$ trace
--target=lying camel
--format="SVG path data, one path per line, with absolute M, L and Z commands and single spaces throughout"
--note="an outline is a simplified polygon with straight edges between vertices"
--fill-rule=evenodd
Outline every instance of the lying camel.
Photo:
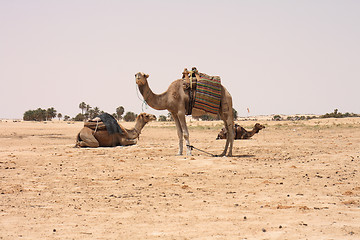
M 244 129 L 244 128 L 237 124 L 236 123 L 234 127 L 235 131 L 235 139 L 248 139 L 250 138 L 257 133 L 262 129 L 266 127 L 258 123 L 257 122 L 251 131 L 248 131 Z M 226 139 L 227 135 L 227 132 L 225 128 L 223 128 L 218 135 L 216 139 Z
M 92 129 L 88 127 L 84 126 L 78 134 L 77 136 L 76 147 L 105 147 L 124 146 L 133 145 L 137 143 L 137 139 L 139 136 L 143 127 L 149 122 L 153 120 L 157 120 L 155 115 L 145 113 L 141 113 L 136 117 L 135 127 L 130 129 L 126 129 L 120 125 L 121 133 L 117 133 L 109 134 L 106 128 L 98 128 Z

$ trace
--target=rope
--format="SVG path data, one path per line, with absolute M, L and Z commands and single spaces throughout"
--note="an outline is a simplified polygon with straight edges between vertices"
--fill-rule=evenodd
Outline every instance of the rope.
M 94 136 L 96 132 L 98 128 L 98 126 L 99 120 L 97 118 L 97 122 L 96 127 L 93 134 Z
M 191 150 L 195 149 L 199 151 L 207 154 L 213 157 L 219 157 L 219 155 L 215 155 L 211 153 L 205 151 L 195 147 L 192 145 L 187 145 L 185 146 L 190 147 Z
M 140 133 L 141 135 L 141 130 L 139 131 L 136 130 L 136 128 L 134 128 L 134 131 L 137 133 L 138 137 L 137 137 L 139 141 Z
M 139 91 L 137 87 L 138 86 L 135 86 L 138 99 L 142 102 L 142 112 L 146 112 L 144 110 L 144 103 L 145 105 L 145 109 L 148 109 L 147 105 L 148 107 L 148 105 L 145 100 L 140 98 L 139 95 Z

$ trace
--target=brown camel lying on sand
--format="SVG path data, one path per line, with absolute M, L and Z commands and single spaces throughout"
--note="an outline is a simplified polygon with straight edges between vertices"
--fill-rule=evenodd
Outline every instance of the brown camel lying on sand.
M 79 132 L 77 136 L 76 147 L 105 147 L 124 146 L 133 145 L 137 143 L 137 139 L 139 136 L 143 127 L 149 122 L 157 119 L 153 114 L 142 113 L 137 116 L 134 128 L 130 129 L 126 129 L 119 124 L 121 129 L 121 133 L 117 133 L 109 134 L 109 133 L 104 124 L 97 119 L 94 121 L 87 123 L 85 123 L 83 129 Z M 95 127 L 89 127 L 93 125 Z
M 262 129 L 266 127 L 258 123 L 257 122 L 251 131 L 248 131 L 239 125 L 237 124 L 236 123 L 234 127 L 235 133 L 235 139 L 248 139 L 250 138 L 257 133 Z M 226 139 L 227 135 L 227 132 L 225 128 L 222 128 L 216 139 Z

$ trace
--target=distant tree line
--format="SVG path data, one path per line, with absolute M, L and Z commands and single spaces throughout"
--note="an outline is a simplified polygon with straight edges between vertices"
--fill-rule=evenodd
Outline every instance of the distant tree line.
M 340 112 L 339 111 L 338 109 L 334 109 L 334 111 L 330 113 L 327 113 L 323 115 L 318 116 L 289 116 L 285 119 L 287 120 L 294 121 L 303 120 L 307 120 L 319 118 L 337 118 L 356 117 L 360 117 L 360 115 L 358 114 L 345 112 L 344 114 Z M 285 120 L 279 115 L 274 115 L 272 119 L 272 120 L 276 121 L 280 121 Z
M 45 109 L 39 108 L 35 110 L 29 110 L 25 112 L 23 116 L 23 120 L 28 121 L 50 121 L 57 116 L 60 116 L 60 117 L 62 116 L 60 112 L 58 115 L 56 114 L 57 112 L 52 106 L 51 108 Z
M 337 118 L 354 117 L 360 117 L 360 115 L 359 114 L 351 113 L 347 113 L 349 112 L 344 113 L 344 114 L 338 111 L 338 109 L 333 109 L 335 110 L 331 113 L 327 113 L 323 115 L 320 116 L 320 118 Z
M 94 118 L 99 115 L 105 112 L 103 111 L 102 111 L 97 107 L 92 108 L 90 105 L 85 103 L 86 102 L 81 102 L 79 105 L 80 110 L 81 108 L 81 113 L 77 114 L 73 120 L 78 121 L 82 121 Z
M 77 114 L 75 118 L 74 117 L 74 121 L 82 121 L 86 120 L 91 119 L 105 112 L 101 110 L 97 107 L 92 108 L 90 105 L 85 103 L 86 102 L 81 102 L 79 105 L 80 110 L 81 108 L 81 113 Z M 117 107 L 115 112 L 111 115 L 118 120 L 124 119 L 123 120 L 128 122 L 131 121 L 135 121 L 135 120 L 137 116 L 135 113 L 131 112 L 126 112 L 124 116 L 121 116 L 124 114 L 125 110 L 123 106 L 118 106 L 120 107 Z
M 67 115 L 63 116 L 62 114 L 57 112 L 53 107 L 46 109 L 39 108 L 35 110 L 30 110 L 26 111 L 23 115 L 23 121 L 51 121 L 52 119 L 57 117 L 59 120 L 62 118 L 66 121 L 72 120 L 73 121 L 83 121 L 94 118 L 105 112 L 96 107 L 92 108 L 90 105 L 83 102 L 79 103 L 79 108 L 81 109 L 81 113 L 78 114 L 73 118 Z M 116 112 L 112 114 L 117 120 L 131 121 L 135 121 L 137 114 L 130 112 L 126 112 L 123 117 L 125 110 L 123 106 L 119 106 L 116 110 Z
M 77 121 L 83 121 L 94 118 L 105 112 L 96 107 L 93 108 L 89 105 L 84 102 L 80 102 L 79 107 L 82 111 L 73 118 L 67 115 L 63 116 L 62 114 L 57 112 L 53 107 L 45 109 L 39 108 L 35 110 L 29 110 L 24 113 L 23 118 L 24 121 L 51 121 L 52 119 L 57 117 L 59 120 L 62 118 L 66 121 L 70 120 Z M 291 120 L 295 121 L 300 120 L 307 120 L 317 118 L 335 118 L 356 117 L 360 117 L 360 114 L 350 113 L 341 113 L 337 108 L 333 112 L 318 116 L 319 117 L 313 116 L 288 116 L 286 120 Z M 116 107 L 116 112 L 111 115 L 118 120 L 123 120 L 129 122 L 136 120 L 137 114 L 130 111 L 124 114 L 125 110 L 123 106 Z M 220 116 L 203 115 L 196 118 L 204 121 L 209 121 L 220 120 Z M 174 121 L 170 112 L 166 115 L 168 116 L 162 115 L 159 116 L 158 121 Z M 280 115 L 274 115 L 272 120 L 278 121 L 285 120 Z M 234 120 L 238 119 L 238 113 L 233 107 L 233 112 Z

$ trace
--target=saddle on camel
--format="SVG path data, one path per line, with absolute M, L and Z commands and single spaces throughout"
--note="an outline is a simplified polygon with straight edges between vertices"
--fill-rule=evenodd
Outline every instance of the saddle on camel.
M 110 135 L 117 133 L 123 134 L 124 132 L 119 125 L 115 118 L 111 115 L 107 113 L 103 113 L 95 118 L 88 121 L 84 123 L 84 127 L 87 127 L 95 131 L 95 132 L 98 130 L 107 130 L 107 131 L 109 134 Z
M 195 66 L 189 72 L 186 67 L 182 74 L 184 92 L 188 94 L 189 98 L 189 102 L 186 105 L 186 115 L 195 115 L 210 114 L 216 116 L 219 112 L 221 97 L 221 80 L 219 76 L 210 76 L 203 73 L 199 73 Z M 194 108 L 197 112 L 197 114 L 193 114 Z

